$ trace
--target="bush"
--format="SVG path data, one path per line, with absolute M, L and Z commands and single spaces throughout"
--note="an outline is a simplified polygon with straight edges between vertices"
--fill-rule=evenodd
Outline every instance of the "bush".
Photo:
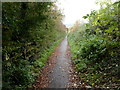
M 86 59 L 92 61 L 93 63 L 91 64 L 95 64 L 97 61 L 97 63 L 102 62 L 100 61 L 104 59 L 103 58 L 106 54 L 106 56 L 110 56 L 108 54 L 110 53 L 107 53 L 107 49 L 106 44 L 107 43 L 105 39 L 95 36 L 91 38 L 87 41 L 83 43 L 81 43 L 81 46 L 79 50 L 80 53 L 78 53 L 78 58 Z
M 20 61 L 16 63 L 18 64 L 16 65 L 12 63 L 12 66 L 11 67 L 9 66 L 6 67 L 6 71 L 5 72 L 3 71 L 4 72 L 3 75 L 4 75 L 3 80 L 3 87 L 6 88 L 4 87 L 9 88 L 14 88 L 15 90 L 15 87 L 21 87 L 22 88 L 27 86 L 33 82 L 34 80 L 34 74 L 32 72 L 33 66 L 31 65 L 30 64 L 27 60 L 18 60 Z
M 105 36 L 103 35 L 98 35 L 92 34 L 92 35 L 86 32 L 84 32 L 79 30 L 75 32 L 71 32 L 68 37 L 69 43 L 71 48 L 72 56 L 73 63 L 74 63 L 77 70 L 80 74 L 81 80 L 83 80 L 93 86 L 98 87 L 112 87 L 116 86 L 117 87 L 119 79 L 119 74 L 118 76 L 119 70 L 118 64 L 119 62 L 119 56 L 118 51 L 119 53 L 120 44 L 119 42 L 115 40 L 111 40 L 110 38 L 105 38 Z M 117 83 L 114 86 L 111 83 Z
M 54 2 L 46 2 L 30 3 L 20 2 L 18 3 L 14 2 L 8 3 L 10 2 L 6 2 L 2 3 L 2 26 L 3 42 L 2 55 L 3 71 L 3 87 L 6 87 L 7 89 L 12 88 L 14 89 L 19 88 L 19 89 L 23 87 L 26 88 L 31 85 L 39 74 L 39 71 L 41 71 L 41 69 L 45 64 L 49 56 L 50 56 L 54 49 L 60 42 L 65 36 L 65 28 L 61 21 L 62 19 L 62 15 L 60 11 L 56 8 L 53 10 L 52 6 L 53 7 L 56 7 Z

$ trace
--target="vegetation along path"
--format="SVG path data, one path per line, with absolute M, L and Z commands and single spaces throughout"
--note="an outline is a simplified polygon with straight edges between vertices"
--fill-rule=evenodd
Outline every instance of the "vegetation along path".
M 70 58 L 70 52 L 68 43 L 67 39 L 67 35 L 65 38 L 56 49 L 54 53 L 52 54 L 47 63 L 47 64 L 42 71 L 42 72 L 39 78 L 38 77 L 38 81 L 32 86 L 35 88 L 60 88 L 75 87 L 73 88 L 77 87 L 79 87 L 81 86 L 76 84 L 78 84 L 79 78 L 77 77 L 77 73 L 75 73 L 75 72 L 72 65 Z

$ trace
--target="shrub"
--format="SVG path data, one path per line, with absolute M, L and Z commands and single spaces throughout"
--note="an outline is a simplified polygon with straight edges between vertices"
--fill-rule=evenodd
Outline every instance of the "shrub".
M 2 74 L 6 76 L 3 77 L 3 87 L 6 88 L 4 87 L 9 88 L 14 88 L 15 90 L 15 87 L 19 87 L 20 88 L 21 87 L 22 88 L 27 86 L 33 82 L 34 80 L 34 74 L 32 72 L 33 66 L 29 64 L 30 63 L 26 60 L 17 60 L 20 61 L 16 63 L 18 64 L 16 65 L 12 63 L 11 62 L 12 66 L 7 66 L 6 68 L 6 72 L 5 72 Z

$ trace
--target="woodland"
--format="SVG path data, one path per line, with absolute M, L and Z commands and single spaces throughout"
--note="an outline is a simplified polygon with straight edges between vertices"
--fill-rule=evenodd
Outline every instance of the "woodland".
M 16 3 L 18 2 L 3 2 L 2 5 L 2 76 L 2 80 L 3 90 L 7 88 L 11 90 L 17 90 L 19 89 L 24 90 L 23 88 L 27 89 L 31 87 L 33 83 L 35 83 L 38 76 L 39 76 L 40 72 L 55 49 L 65 37 L 67 35 L 71 53 L 71 60 L 75 67 L 81 80 L 89 84 L 90 86 L 98 88 L 115 88 L 120 89 L 120 65 L 119 67 L 120 61 L 120 1 L 117 1 L 113 3 L 107 2 L 97 2 L 102 7 L 98 10 L 94 10 L 90 13 L 83 17 L 84 19 L 88 19 L 88 23 L 75 23 L 72 28 L 68 28 L 68 32 L 66 32 L 67 28 L 62 22 L 64 16 L 54 3 L 55 2 L 22 2 Z M 75 17 L 70 17 L 73 18 Z

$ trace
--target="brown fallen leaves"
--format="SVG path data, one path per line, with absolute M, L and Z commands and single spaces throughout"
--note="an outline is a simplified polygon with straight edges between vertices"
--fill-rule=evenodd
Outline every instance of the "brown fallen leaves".
M 56 61 L 57 55 L 59 55 L 58 51 L 58 47 L 56 48 L 54 53 L 52 53 L 51 57 L 49 57 L 48 61 L 41 71 L 40 74 L 40 75 L 37 80 L 33 85 L 33 88 L 29 90 L 44 88 L 48 88 L 49 82 L 50 84 L 52 80 L 50 80 L 48 76 L 50 72 L 51 74 L 53 72 L 52 69 L 53 68 L 54 68 L 55 63 L 56 65 Z
M 60 52 L 58 52 L 59 45 L 55 50 L 54 54 L 53 52 L 52 54 L 48 61 L 41 71 L 41 75 L 38 77 L 37 81 L 33 84 L 33 88 L 29 90 L 38 89 L 40 90 L 42 88 L 48 88 L 50 83 L 52 82 L 53 78 L 51 79 L 49 78 L 49 74 L 54 72 L 52 70 L 56 64 L 57 56 L 59 56 Z M 67 85 L 66 84 L 66 88 L 81 88 L 85 87 L 88 88 L 92 88 L 85 83 L 80 81 L 80 79 L 77 72 L 75 71 L 74 66 L 70 61 L 68 64 L 67 62 L 69 70 L 67 71 L 69 75 L 69 81 Z M 68 44 L 65 57 L 69 59 L 70 60 L 71 59 L 70 52 L 70 48 Z M 60 69 L 64 72 L 66 72 L 64 68 L 61 66 L 58 68 Z M 60 75 L 63 77 L 64 77 L 64 75 Z

